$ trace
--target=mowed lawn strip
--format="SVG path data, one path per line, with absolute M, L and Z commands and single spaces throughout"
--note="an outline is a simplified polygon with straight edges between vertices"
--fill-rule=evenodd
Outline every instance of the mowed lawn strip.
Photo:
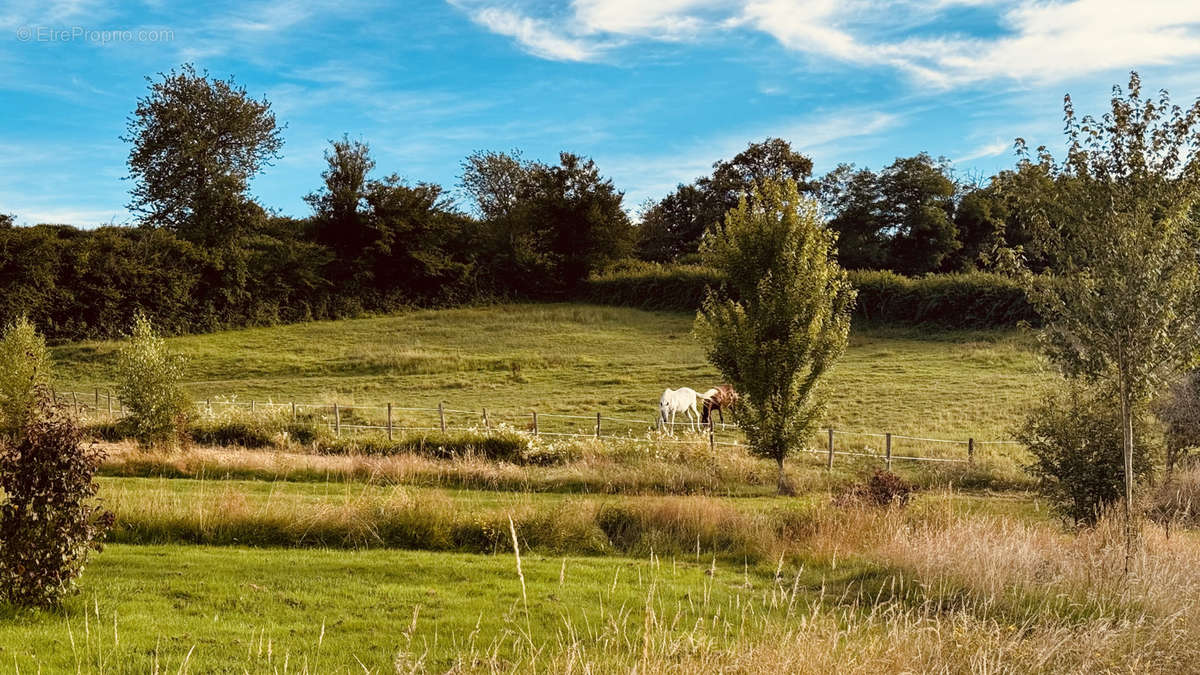
M 554 558 L 527 555 L 521 560 L 528 606 L 528 623 L 514 556 L 390 551 L 343 551 L 111 545 L 86 572 L 80 590 L 60 611 L 23 613 L 0 620 L 0 664 L 11 672 L 177 672 L 186 660 L 191 672 L 284 672 L 284 663 L 293 672 L 394 672 L 395 665 L 423 661 L 428 669 L 442 673 L 462 657 L 469 666 L 474 658 L 494 658 L 503 665 L 518 642 L 554 649 L 567 631 L 595 650 L 591 658 L 604 658 L 606 647 L 615 663 L 634 664 L 648 605 L 666 619 L 683 610 L 691 620 L 676 627 L 679 632 L 698 631 L 703 639 L 731 643 L 754 635 L 721 629 L 722 621 L 736 622 L 738 608 L 759 597 L 772 584 L 773 570 L 684 559 Z M 808 570 L 797 580 L 806 596 L 825 580 L 822 572 Z M 787 568 L 789 586 L 797 570 Z
M 308 323 L 171 338 L 170 347 L 189 358 L 188 389 L 198 399 L 236 395 L 241 400 L 381 405 L 389 401 L 404 407 L 436 407 L 438 401 L 473 414 L 452 416 L 452 424 L 479 424 L 485 406 L 492 420 L 528 425 L 530 411 L 588 416 L 598 413 L 641 421 L 627 430 L 641 434 L 653 419 L 662 389 L 686 386 L 702 390 L 721 381 L 691 335 L 692 315 L 579 304 L 517 304 L 470 308 L 416 311 L 385 317 Z M 916 328 L 858 327 L 853 331 L 848 352 L 829 380 L 830 407 L 827 422 L 839 428 L 962 439 L 1006 438 L 1047 377 L 1037 362 L 1030 338 L 1016 331 L 928 331 Z M 52 349 L 59 383 L 86 393 L 111 387 L 117 342 L 99 341 L 61 345 Z M 410 421 L 433 425 L 435 416 L 413 414 Z

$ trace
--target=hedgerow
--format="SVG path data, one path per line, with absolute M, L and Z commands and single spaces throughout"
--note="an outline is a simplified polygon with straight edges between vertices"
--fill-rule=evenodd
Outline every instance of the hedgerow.
M 884 324 L 919 325 L 966 329 L 1012 327 L 1024 322 L 1037 325 L 1039 318 L 1018 281 L 1000 275 L 982 272 L 939 274 L 910 278 L 886 271 L 854 270 L 849 272 L 850 281 L 858 291 L 855 320 Z M 718 272 L 698 265 L 667 265 L 651 263 L 632 263 L 590 278 L 584 285 L 581 299 L 594 303 L 636 307 L 649 310 L 695 311 L 705 296 L 707 288 L 719 285 L 721 280 Z

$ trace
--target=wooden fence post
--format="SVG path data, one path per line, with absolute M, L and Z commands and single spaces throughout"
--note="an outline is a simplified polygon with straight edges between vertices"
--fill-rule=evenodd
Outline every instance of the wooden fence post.
M 256 409 L 256 403 L 254 399 L 251 399 L 250 404 L 250 410 L 253 414 L 254 413 Z
M 973 438 L 968 438 L 968 459 L 969 465 L 974 465 L 975 443 Z
M 596 418 L 595 437 L 600 439 L 601 433 L 601 413 L 597 411 Z
M 834 431 L 831 427 L 828 431 L 828 447 L 827 470 L 832 470 L 834 461 Z
M 710 452 L 715 452 L 715 435 L 714 422 L 710 413 L 710 417 L 708 427 L 708 434 L 709 438 Z
M 885 452 L 886 462 L 886 467 L 889 472 L 891 470 L 892 460 L 891 458 L 892 454 L 892 433 L 886 433 L 885 442 L 886 448 Z
M 533 432 L 532 432 L 535 437 L 539 435 L 538 422 L 538 415 L 536 411 L 532 411 Z
M 482 410 L 482 417 L 485 430 L 490 430 L 490 425 L 489 421 L 486 406 Z
M 94 409 L 99 412 L 100 406 L 100 392 L 98 387 L 94 389 L 94 393 L 95 397 L 94 402 Z
M 335 418 L 334 422 L 335 436 L 340 437 L 340 410 L 339 405 L 335 402 L 333 405 Z
M 291 403 L 291 418 L 294 423 L 297 419 L 297 415 L 296 404 L 293 400 Z
M 393 426 L 392 403 L 388 401 L 387 408 L 387 435 L 389 441 L 393 440 Z
M 107 394 L 107 413 L 109 421 L 111 421 L 113 417 L 112 406 L 112 395 L 110 389 Z
M 440 423 L 441 432 L 445 434 L 446 428 L 446 424 L 443 403 L 439 401 L 438 408 Z
M 74 413 L 78 418 L 80 410 L 78 401 L 76 393 L 73 390 L 71 393 L 72 398 L 72 402 Z

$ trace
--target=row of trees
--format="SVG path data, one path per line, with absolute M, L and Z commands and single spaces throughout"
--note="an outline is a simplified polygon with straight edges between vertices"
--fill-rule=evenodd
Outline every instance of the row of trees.
M 794 181 L 800 193 L 817 201 L 821 207 L 819 216 L 838 236 L 838 261 L 848 269 L 885 269 L 909 275 L 994 268 L 1002 258 L 998 252 L 1018 249 L 1034 269 L 1045 269 L 1052 261 L 1038 245 L 1032 225 L 1018 206 L 1018 190 L 1038 185 L 1047 197 L 1054 187 L 1036 168 L 1024 165 L 997 174 L 984 181 L 962 181 L 956 176 L 948 160 L 923 153 L 910 157 L 901 157 L 879 171 L 842 164 L 820 177 L 812 176 L 812 160 L 794 150 L 786 140 L 771 138 L 751 145 L 732 159 L 717 162 L 711 175 L 681 186 L 660 201 L 643 205 L 639 230 L 638 256 L 656 262 L 693 260 L 706 234 L 714 233 L 726 212 L 737 206 L 738 195 L 747 195 L 766 181 Z
M 303 220 L 280 216 L 261 206 L 249 193 L 249 181 L 279 156 L 283 139 L 269 101 L 251 98 L 242 87 L 186 66 L 155 79 L 131 116 L 124 139 L 130 143 L 131 211 L 139 217 L 138 227 L 104 227 L 88 231 L 57 224 L 15 228 L 12 217 L 0 217 L 0 316 L 26 315 L 55 338 L 107 334 L 143 311 L 168 331 L 210 330 L 220 326 L 323 318 L 410 305 L 446 304 L 493 297 L 559 298 L 569 294 L 594 271 L 633 254 L 636 230 L 623 208 L 623 196 L 589 159 L 563 152 L 556 165 L 524 160 L 519 153 L 479 152 L 464 160 L 461 186 L 475 213 L 460 209 L 441 185 L 405 182 L 398 174 L 375 175 L 376 164 L 367 143 L 344 138 L 331 143 L 319 187 L 306 197 L 313 213 Z
M 282 217 L 255 201 L 249 182 L 281 156 L 283 132 L 268 100 L 252 97 L 232 79 L 216 79 L 188 65 L 150 80 L 147 95 L 138 101 L 122 138 L 130 144 L 131 209 L 138 227 L 105 227 L 87 231 L 65 226 L 14 227 L 12 217 L 0 216 L 0 316 L 27 315 L 56 338 L 96 335 L 130 323 L 136 311 L 146 312 L 167 331 L 208 330 L 220 326 L 322 318 L 414 304 L 444 304 L 496 297 L 560 298 L 572 295 L 589 275 L 631 255 L 656 262 L 696 260 L 701 243 L 742 198 L 769 182 L 793 181 L 801 195 L 818 200 L 818 217 L 838 235 L 837 258 L 844 268 L 891 269 L 909 275 L 993 266 L 1017 253 L 1036 270 L 1052 265 L 1018 201 L 1021 186 L 1040 185 L 1045 195 L 1054 191 L 1053 178 L 1028 163 L 975 184 L 959 181 L 946 161 L 924 154 L 898 159 L 878 172 L 844 164 L 816 178 L 811 160 L 782 139 L 769 138 L 714 164 L 712 172 L 643 207 L 636 223 L 627 214 L 623 195 L 590 159 L 563 152 L 555 163 L 527 160 L 518 152 L 477 152 L 464 159 L 457 191 L 433 183 L 408 183 L 396 172 L 378 171 L 368 143 L 346 137 L 331 142 L 320 181 L 306 199 L 313 212 L 305 218 Z

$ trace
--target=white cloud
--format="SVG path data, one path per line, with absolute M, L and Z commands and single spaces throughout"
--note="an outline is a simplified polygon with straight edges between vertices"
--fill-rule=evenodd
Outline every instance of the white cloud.
M 1126 0 L 1006 0 L 998 4 L 977 0 L 763 0 L 574 0 L 557 15 L 538 15 L 533 11 L 477 4 L 481 0 L 454 0 L 456 4 L 475 2 L 467 10 L 474 20 L 494 32 L 514 38 L 526 51 L 547 59 L 596 62 L 617 48 L 640 41 L 698 40 L 721 31 L 750 30 L 767 34 L 789 50 L 847 64 L 895 68 L 926 84 L 945 87 L 999 79 L 1047 83 L 1111 69 L 1183 62 L 1200 57 L 1200 3 L 1196 0 L 1151 0 L 1132 7 Z M 914 33 L 913 28 L 936 25 L 951 6 L 995 7 L 996 14 L 990 37 L 967 36 L 950 28 Z
M 488 7 L 472 13 L 472 19 L 487 28 L 492 32 L 513 38 L 529 52 L 544 59 L 566 61 L 588 61 L 595 60 L 603 50 L 603 46 L 588 40 L 572 38 L 559 26 L 547 21 L 522 15 L 507 9 Z
M 1012 147 L 1012 143 L 1004 141 L 999 140 L 980 146 L 959 157 L 952 159 L 952 163 L 960 163 L 990 157 L 998 156 L 1004 153 Z

